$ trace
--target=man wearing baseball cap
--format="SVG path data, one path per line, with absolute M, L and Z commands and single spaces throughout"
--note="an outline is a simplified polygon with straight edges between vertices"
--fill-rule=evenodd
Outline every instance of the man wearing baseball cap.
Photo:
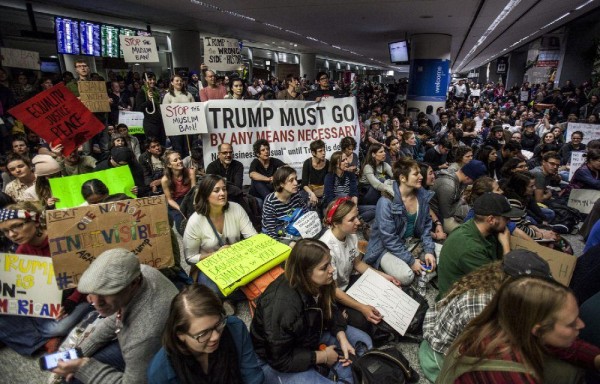
M 73 376 L 76 380 L 71 382 L 102 384 L 117 383 L 147 383 L 146 372 L 151 359 L 161 346 L 161 336 L 168 314 L 171 301 L 178 292 L 176 287 L 157 270 L 147 265 L 141 265 L 136 255 L 125 249 L 117 248 L 106 251 L 99 255 L 83 274 L 78 285 L 79 292 L 88 293 L 88 300 L 103 319 L 92 333 L 79 345 L 85 358 L 66 361 L 59 361 L 58 366 L 53 372 L 66 377 L 69 381 Z M 119 349 L 112 343 L 116 336 Z
M 479 197 L 474 203 L 473 208 L 475 215 L 474 219 L 466 222 L 453 231 L 445 242 L 440 255 L 438 271 L 439 294 L 438 299 L 444 296 L 452 284 L 461 277 L 481 266 L 500 259 L 510 251 L 510 233 L 506 226 L 511 217 L 517 218 L 523 215 L 523 211 L 512 207 L 504 196 L 492 192 L 488 192 Z

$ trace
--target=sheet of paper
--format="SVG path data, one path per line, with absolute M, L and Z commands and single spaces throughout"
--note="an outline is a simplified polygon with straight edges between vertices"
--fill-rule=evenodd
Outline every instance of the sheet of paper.
M 413 299 L 405 293 L 399 288 L 372 269 L 368 268 L 346 293 L 361 303 L 370 305 L 376 308 L 383 316 L 383 320 L 402 335 L 404 335 L 419 306 L 418 302 Z
M 294 228 L 296 228 L 303 238 L 313 238 L 320 233 L 322 228 L 318 213 L 314 211 L 311 211 L 306 213 L 299 219 L 293 224 Z

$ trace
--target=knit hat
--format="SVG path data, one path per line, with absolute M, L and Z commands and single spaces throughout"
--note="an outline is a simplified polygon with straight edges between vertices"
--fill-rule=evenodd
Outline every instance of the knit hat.
M 484 163 L 478 160 L 472 160 L 463 166 L 461 170 L 465 175 L 473 180 L 475 180 L 487 174 L 487 169 Z
M 56 174 L 61 172 L 61 168 L 59 164 L 51 155 L 41 154 L 36 156 L 32 159 L 32 163 L 34 167 L 34 172 L 36 176 L 48 176 Z
M 490 192 L 486 192 L 475 200 L 473 207 L 475 215 L 487 216 L 489 215 L 506 217 L 511 218 L 521 218 L 525 213 L 524 211 L 511 206 L 506 197 L 496 193 Z
M 141 274 L 141 270 L 139 261 L 135 254 L 123 248 L 115 248 L 104 252 L 96 258 L 83 274 L 78 284 L 78 290 L 82 293 L 89 293 L 99 295 L 112 295 L 117 293 L 125 288 L 137 277 Z
M 113 147 L 110 152 L 110 155 L 113 161 L 117 163 L 125 162 L 129 163 L 131 160 L 133 156 L 133 152 L 127 147 Z
M 524 249 L 516 249 L 506 254 L 503 259 L 503 271 L 511 277 L 524 276 L 535 276 L 553 279 L 550 269 L 549 264 L 537 254 L 531 251 Z

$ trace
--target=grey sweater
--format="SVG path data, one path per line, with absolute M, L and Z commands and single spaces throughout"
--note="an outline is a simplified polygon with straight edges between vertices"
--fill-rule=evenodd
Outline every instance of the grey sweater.
M 159 271 L 147 265 L 141 265 L 143 280 L 142 285 L 138 292 L 124 310 L 122 314 L 121 330 L 117 334 L 116 314 L 110 316 L 101 321 L 95 330 L 80 346 L 85 357 L 89 356 L 117 337 L 122 353 L 126 367 L 123 373 L 92 358 L 89 362 L 78 370 L 75 377 L 86 384 L 130 384 L 147 383 L 146 372 L 153 357 L 161 347 L 161 335 L 168 316 L 171 301 L 178 292 L 177 288 Z
M 446 170 L 440 170 L 432 188 L 435 194 L 430 203 L 430 207 L 440 219 L 446 219 L 455 216 L 461 201 L 462 194 L 466 186 L 462 185 L 461 184 L 455 172 L 449 172 Z

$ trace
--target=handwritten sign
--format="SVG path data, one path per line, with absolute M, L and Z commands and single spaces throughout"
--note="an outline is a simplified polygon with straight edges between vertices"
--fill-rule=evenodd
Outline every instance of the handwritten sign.
M 120 35 L 119 37 L 125 63 L 126 62 L 159 62 L 158 51 L 154 37 L 146 36 L 130 36 Z
M 208 133 L 201 136 L 204 146 L 204 163 L 208 164 L 217 159 L 217 146 L 222 143 L 231 143 L 234 148 L 233 158 L 244 164 L 244 184 L 250 184 L 249 173 L 249 165 L 255 157 L 252 146 L 258 139 L 266 139 L 270 144 L 271 156 L 278 158 L 295 169 L 301 175 L 304 161 L 310 156 L 310 142 L 320 139 L 324 141 L 326 153 L 341 150 L 339 146 L 341 138 L 350 136 L 360 143 L 360 127 L 358 118 L 359 114 L 356 105 L 356 97 L 346 98 L 325 98 L 319 102 L 283 100 L 271 100 L 265 101 L 247 100 L 242 103 L 236 100 L 211 100 L 203 103 Z
M 62 292 L 56 286 L 52 258 L 29 255 L 20 255 L 0 253 L 0 280 L 1 284 L 0 309 L 0 315 L 13 315 L 33 317 L 54 318 L 59 314 L 61 307 Z
M 568 206 L 572 208 L 576 209 L 582 213 L 589 214 L 597 200 L 600 199 L 600 191 L 596 190 L 584 189 L 572 189 L 569 197 Z
M 49 179 L 51 189 L 53 197 L 60 199 L 56 204 L 57 209 L 77 207 L 86 202 L 81 193 L 81 188 L 84 182 L 93 179 L 98 179 L 104 183 L 108 188 L 110 194 L 123 193 L 133 198 L 137 197 L 130 191 L 135 185 L 129 166 L 121 166 L 115 168 L 89 173 Z
M 567 132 L 566 136 L 567 140 L 570 140 L 572 134 L 576 131 L 581 131 L 584 135 L 581 143 L 588 144 L 592 140 L 596 140 L 600 139 L 600 129 L 598 129 L 598 125 L 596 124 L 579 123 L 569 122 L 567 126 Z
M 208 133 L 206 125 L 205 113 L 204 106 L 199 102 L 195 102 L 193 103 L 185 103 L 163 104 L 160 106 L 166 134 L 169 136 L 185 135 L 192 134 Z
M 543 246 L 532 240 L 527 240 L 512 236 L 511 237 L 510 242 L 511 250 L 518 249 L 525 249 L 534 252 L 548 262 L 553 278 L 557 281 L 566 286 L 569 286 L 577 260 L 576 256 L 557 251 L 547 247 Z
M 311 211 L 306 213 L 292 225 L 296 228 L 302 237 L 303 238 L 313 238 L 319 234 L 322 228 L 320 220 L 317 211 Z
M 78 81 L 78 87 L 81 101 L 91 112 L 110 112 L 109 98 L 107 93 L 106 84 L 104 81 Z
M 227 71 L 237 70 L 244 65 L 241 53 L 241 48 L 239 40 L 219 37 L 204 37 L 204 60 L 212 70 Z
M 22 50 L 18 49 L 6 48 L 0 48 L 0 55 L 2 59 L 2 66 L 36 70 L 40 71 L 40 60 L 38 52 Z
M 384 321 L 402 335 L 404 335 L 417 311 L 420 304 L 399 288 L 369 267 L 361 276 L 348 290 L 347 294 L 356 300 L 361 303 L 370 305 L 376 308 L 383 316 Z
M 49 89 L 44 91 L 9 110 L 12 115 L 21 121 L 52 146 L 63 145 L 63 154 L 67 156 L 98 133 L 104 129 L 104 124 L 94 116 L 92 112 L 70 91 L 61 83 Z
M 143 112 L 126 111 L 120 110 L 118 120 L 119 124 L 124 124 L 128 126 L 128 132 L 130 135 L 141 134 L 145 134 L 145 131 L 143 129 L 143 122 L 144 116 Z
M 575 174 L 576 170 L 580 168 L 585 162 L 585 158 L 584 157 L 585 152 L 578 151 L 574 151 L 572 152 L 571 153 L 571 158 L 569 168 L 569 181 L 572 180 L 574 174 Z
M 136 254 L 142 264 L 146 264 L 158 269 L 172 266 L 174 261 L 165 195 L 160 196 L 120 201 L 72 208 L 47 211 L 47 221 L 50 252 L 53 260 L 58 288 L 62 289 L 75 287 L 83 273 L 99 254 L 109 249 L 118 248 L 125 248 Z
M 259 234 L 234 244 L 229 247 L 215 253 L 196 264 L 200 270 L 206 274 L 219 288 L 225 297 L 239 287 L 247 284 L 259 276 L 286 260 L 291 251 L 290 247 L 275 240 L 265 234 Z
M 529 91 L 525 90 L 521 91 L 520 92 L 520 101 L 525 102 L 527 102 L 529 98 Z

